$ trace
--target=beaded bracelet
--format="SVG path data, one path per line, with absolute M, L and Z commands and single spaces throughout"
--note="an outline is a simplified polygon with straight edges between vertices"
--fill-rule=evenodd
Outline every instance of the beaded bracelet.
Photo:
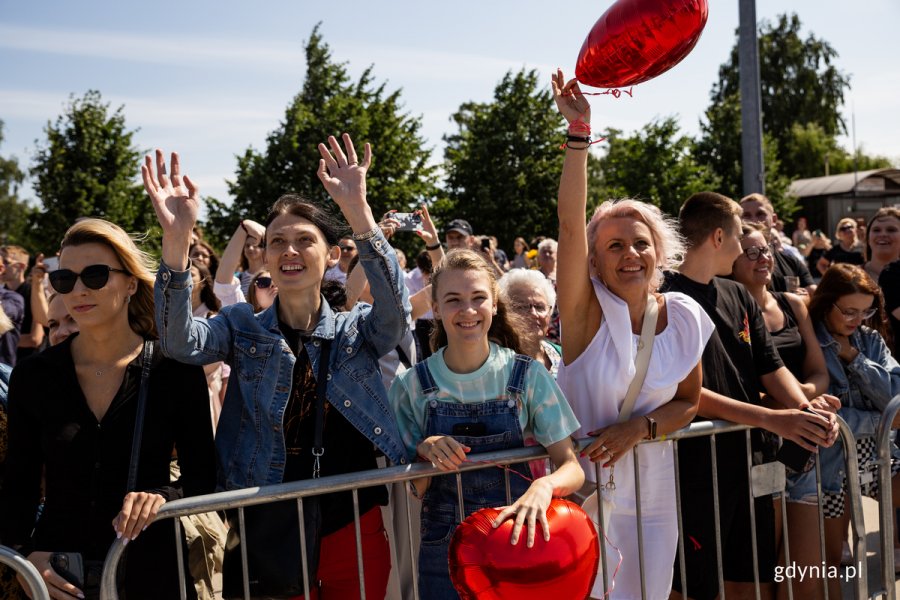
M 376 225 L 374 228 L 365 232 L 361 233 L 353 233 L 351 237 L 356 241 L 364 241 L 369 240 L 376 236 L 380 229 L 380 227 Z

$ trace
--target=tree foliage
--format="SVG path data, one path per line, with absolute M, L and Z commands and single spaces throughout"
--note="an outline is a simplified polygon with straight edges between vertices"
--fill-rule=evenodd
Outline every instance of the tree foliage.
M 72 96 L 63 114 L 45 127 L 46 141 L 36 141 L 38 146 L 30 172 L 34 179 L 34 188 L 43 210 L 32 219 L 41 238 L 38 250 L 52 252 L 56 250 L 66 230 L 80 217 L 100 217 L 116 223 L 129 232 L 146 232 L 156 225 L 152 206 L 137 178 L 142 153 L 131 143 L 135 132 L 127 130 L 123 105 L 111 112 L 109 103 L 104 103 L 98 91 L 90 91 L 80 98 Z
M 14 157 L 6 158 L 0 156 L 0 239 L 2 243 L 19 245 L 29 248 L 32 242 L 28 225 L 29 218 L 36 210 L 19 198 L 18 193 L 19 186 L 24 182 L 25 174 L 19 167 L 18 162 Z M 3 122 L 0 120 L 0 145 L 3 140 Z
M 719 189 L 720 179 L 708 166 L 700 163 L 694 157 L 694 140 L 688 136 L 681 134 L 676 117 L 653 120 L 641 130 L 630 136 L 622 136 L 620 131 L 613 129 L 607 135 L 609 150 L 599 163 L 603 179 L 604 195 L 610 198 L 632 197 L 654 204 L 670 215 L 677 215 L 682 203 L 695 192 Z
M 234 200 L 230 206 L 214 200 L 207 204 L 208 219 L 207 230 L 213 239 L 227 240 L 241 218 L 261 219 L 277 198 L 286 193 L 297 193 L 329 210 L 335 210 L 334 204 L 328 199 L 316 174 L 320 158 L 316 145 L 333 135 L 350 132 L 361 157 L 365 141 L 371 143 L 374 157 L 367 181 L 368 200 L 376 217 L 390 209 L 406 210 L 414 204 L 432 196 L 435 191 L 435 168 L 429 165 L 430 154 L 420 133 L 421 120 L 404 111 L 400 90 L 388 91 L 385 84 L 375 83 L 371 65 L 356 81 L 351 81 L 345 64 L 335 62 L 316 25 L 306 45 L 306 78 L 302 88 L 286 108 L 283 120 L 268 136 L 265 151 L 249 148 L 239 156 L 235 180 L 227 183 Z
M 440 216 L 444 218 L 465 218 L 471 223 L 475 232 L 496 235 L 502 247 L 511 247 L 513 239 L 518 236 L 529 237 L 540 234 L 554 236 L 558 227 L 556 214 L 557 194 L 562 164 L 561 141 L 565 139 L 564 121 L 556 109 L 547 83 L 539 81 L 537 71 L 508 72 L 495 88 L 493 101 L 485 103 L 467 102 L 451 117 L 459 131 L 446 136 L 445 165 L 449 201 L 442 207 Z

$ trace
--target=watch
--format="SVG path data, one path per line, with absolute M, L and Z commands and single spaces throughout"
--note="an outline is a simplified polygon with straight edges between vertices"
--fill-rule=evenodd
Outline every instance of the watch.
M 652 440 L 656 440 L 658 435 L 657 430 L 657 421 L 648 415 L 644 415 L 644 417 L 648 423 L 648 436 L 644 439 Z

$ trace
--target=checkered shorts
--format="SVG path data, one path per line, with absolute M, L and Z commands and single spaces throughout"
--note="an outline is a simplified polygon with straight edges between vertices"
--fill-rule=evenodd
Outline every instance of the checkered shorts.
M 877 474 L 877 467 L 874 463 L 877 456 L 876 442 L 874 436 L 860 437 L 856 441 L 859 473 L 861 482 L 861 495 L 873 498 L 878 498 L 879 488 Z M 844 498 L 848 488 L 846 478 L 842 486 L 842 491 L 838 493 L 823 493 L 823 506 L 825 518 L 838 518 L 844 514 Z M 900 461 L 893 459 L 891 466 L 891 473 L 892 477 L 900 471 Z

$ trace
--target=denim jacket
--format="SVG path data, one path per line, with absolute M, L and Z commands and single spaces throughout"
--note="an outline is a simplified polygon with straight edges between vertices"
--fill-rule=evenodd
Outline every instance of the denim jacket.
M 278 303 L 256 315 L 249 304 L 230 305 L 210 320 L 191 316 L 191 270 L 178 272 L 161 263 L 155 286 L 155 313 L 163 353 L 188 364 L 207 364 L 224 360 L 233 368 L 216 435 L 220 490 L 282 483 L 286 456 L 282 421 L 292 386 L 293 369 L 296 359 L 280 330 L 277 317 Z M 381 377 L 377 359 L 395 348 L 408 328 L 411 310 L 407 291 L 396 255 L 380 231 L 370 240 L 357 242 L 360 263 L 365 270 L 374 300 L 373 306 L 358 304 L 349 312 L 334 313 L 323 297 L 317 326 L 305 346 L 315 374 L 318 370 L 322 340 L 331 339 L 326 395 L 329 402 L 395 464 L 406 464 L 405 452 Z
M 828 393 L 838 397 L 842 404 L 837 414 L 845 420 L 856 438 L 871 437 L 876 434 L 882 412 L 893 397 L 900 392 L 900 364 L 894 359 L 880 334 L 875 330 L 862 326 L 850 336 L 850 344 L 860 351 L 850 363 L 846 363 L 839 357 L 840 347 L 822 323 L 816 323 L 815 328 L 817 337 L 824 354 L 830 378 Z M 823 492 L 839 492 L 845 475 L 841 438 L 831 448 L 819 448 Z M 791 498 L 815 497 L 815 472 L 811 471 L 800 476 L 794 476 L 795 489 L 791 490 Z M 895 459 L 900 458 L 900 449 L 892 445 L 892 453 Z

